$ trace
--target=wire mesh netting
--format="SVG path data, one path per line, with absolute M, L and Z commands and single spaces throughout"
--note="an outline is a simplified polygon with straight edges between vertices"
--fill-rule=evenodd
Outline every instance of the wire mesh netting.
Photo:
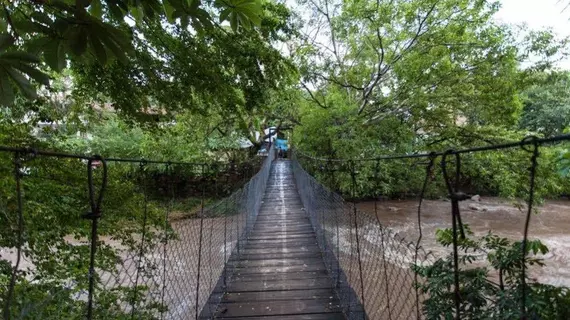
M 536 279 L 542 267 L 552 262 L 548 247 L 532 234 L 531 219 L 537 211 L 537 199 L 556 198 L 568 193 L 567 165 L 569 134 L 548 138 L 527 137 L 519 141 L 439 152 L 389 155 L 368 158 L 342 159 L 314 157 L 295 150 L 293 165 L 298 189 L 317 235 L 319 243 L 345 312 L 349 319 L 527 319 L 566 319 L 570 314 L 570 289 Z M 508 232 L 490 228 L 494 216 L 478 214 L 477 221 L 485 220 L 475 230 L 469 225 L 474 216 L 463 210 L 487 211 L 476 204 L 480 201 L 480 193 L 485 197 L 497 195 L 511 199 L 509 206 L 521 216 L 509 212 Z M 402 200 L 412 203 L 416 201 L 413 220 L 396 213 L 400 209 L 384 205 Z M 422 204 L 425 197 L 441 202 L 436 211 L 422 212 Z M 436 254 L 426 253 L 421 247 L 425 235 L 424 226 L 432 231 L 429 244 Z M 395 227 L 398 233 L 386 228 L 383 224 Z M 401 234 L 405 234 L 412 243 L 405 241 Z M 369 211 L 360 211 L 357 207 L 366 207 Z M 352 203 L 345 202 L 343 196 L 351 199 Z M 381 215 L 378 206 L 385 207 Z
M 238 170 L 239 165 L 176 164 L 145 161 L 111 161 L 98 158 L 64 158 L 14 152 L 0 153 L 0 172 L 2 176 L 0 204 L 0 250 L 0 304 L 4 319 L 192 319 L 211 314 L 221 297 L 225 279 L 232 274 L 231 266 L 225 266 L 231 255 L 239 255 L 240 247 L 252 228 L 262 200 L 274 153 L 270 151 L 255 175 L 255 165 L 246 165 L 245 171 Z
M 402 319 L 421 318 L 421 301 L 425 298 L 416 291 L 414 273 L 410 267 L 414 264 L 422 264 L 432 262 L 432 257 L 421 248 L 407 241 L 382 225 L 374 213 L 363 212 L 357 209 L 354 204 L 346 202 L 340 195 L 327 188 L 306 171 L 295 158 L 292 164 L 298 190 L 317 235 L 318 243 L 322 251 L 326 266 L 335 284 L 335 289 L 340 299 L 344 311 L 348 319 Z
M 214 314 L 234 269 L 230 260 L 237 261 L 256 220 L 270 173 L 274 152 L 269 152 L 257 172 L 251 164 L 241 174 L 236 174 L 233 163 L 228 166 L 115 159 L 0 147 L 0 303 L 3 319 L 188 319 L 209 318 Z M 534 179 L 557 167 L 557 162 L 539 164 L 539 149 L 543 144 L 570 140 L 570 135 L 547 139 L 525 139 L 520 142 L 440 153 L 390 156 L 363 160 L 357 169 L 354 160 L 322 159 L 307 156 L 301 163 L 294 153 L 291 163 L 298 191 L 317 237 L 324 261 L 345 314 L 349 319 L 494 318 L 522 318 L 567 319 L 569 290 L 530 281 L 526 267 L 539 262 L 532 251 L 542 251 L 540 243 L 528 238 L 535 188 L 546 195 L 551 187 L 540 178 L 536 184 Z M 515 196 L 525 198 L 523 240 L 515 242 L 489 235 L 483 244 L 512 257 L 509 270 L 498 264 L 498 283 L 488 281 L 488 269 L 470 265 L 468 250 L 480 251 L 479 242 L 467 241 L 468 227 L 461 221 L 459 201 L 469 198 L 460 188 L 462 179 L 473 179 L 489 166 L 483 152 L 497 151 L 511 162 L 500 162 L 512 185 L 517 185 Z M 443 231 L 443 240 L 450 249 L 445 259 L 425 253 L 419 245 L 422 238 L 421 205 L 429 183 L 449 198 L 452 227 Z M 398 190 L 410 191 L 419 199 L 417 215 L 419 237 L 413 244 L 381 224 L 376 207 L 378 194 L 397 194 Z M 359 210 L 355 204 L 346 202 L 336 190 L 342 190 L 353 199 L 369 194 L 376 197 L 374 213 Z M 483 251 L 479 256 L 492 260 L 494 256 Z M 438 172 L 433 165 L 439 156 L 441 167 Z M 530 159 L 530 166 L 527 171 L 519 169 Z M 502 275 L 506 269 L 513 275 Z M 522 146 L 522 150 L 506 150 Z

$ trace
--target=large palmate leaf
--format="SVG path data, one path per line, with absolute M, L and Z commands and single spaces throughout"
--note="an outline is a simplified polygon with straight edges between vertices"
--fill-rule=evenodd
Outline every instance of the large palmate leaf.
M 214 3 L 222 10 L 219 18 L 220 22 L 228 20 L 233 30 L 237 30 L 241 26 L 247 29 L 255 25 L 259 26 L 261 22 L 260 14 L 262 9 L 261 2 L 258 0 L 218 0 Z
M 0 52 L 0 104 L 6 106 L 11 105 L 14 101 L 15 94 L 14 87 L 18 89 L 26 98 L 33 99 L 37 98 L 36 89 L 30 80 L 34 80 L 38 83 L 45 85 L 49 85 L 49 79 L 48 75 L 37 69 L 34 65 L 40 62 L 39 58 L 26 52 L 18 51 L 10 51 L 6 52 Z
M 13 100 L 15 90 L 20 90 L 25 97 L 35 98 L 35 91 L 29 82 L 30 78 L 40 83 L 47 83 L 41 72 L 34 67 L 35 64 L 46 64 L 52 71 L 60 72 L 68 66 L 71 61 L 77 61 L 104 65 L 115 59 L 125 64 L 134 55 L 133 34 L 137 33 L 146 38 L 145 29 L 147 24 L 168 22 L 186 29 L 190 28 L 200 33 L 213 29 L 214 21 L 210 10 L 206 10 L 202 1 L 196 0 L 49 0 L 45 1 L 13 1 L 0 8 L 0 16 L 9 17 L 10 24 L 0 24 L 0 52 L 11 52 L 26 51 L 42 59 L 31 61 L 22 55 L 16 55 L 9 58 L 10 66 L 3 62 L 2 76 L 3 104 Z M 261 0 L 216 0 L 214 5 L 220 12 L 219 21 L 228 21 L 233 29 L 237 30 L 241 27 L 247 29 L 260 24 Z M 124 22 L 128 20 L 135 20 L 135 25 Z M 13 42 L 18 39 L 17 46 Z
M 5 51 L 13 41 L 12 37 L 3 33 L 0 37 L 0 104 L 5 106 L 13 103 L 15 95 L 14 86 L 26 97 L 32 99 L 37 97 L 35 88 L 29 80 L 33 80 L 40 84 L 49 85 L 49 77 L 34 66 L 40 62 L 38 57 L 29 53 L 21 51 Z

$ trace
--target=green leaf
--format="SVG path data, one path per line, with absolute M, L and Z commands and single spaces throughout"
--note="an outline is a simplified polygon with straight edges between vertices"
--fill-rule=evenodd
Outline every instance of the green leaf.
M 105 48 L 98 37 L 97 38 L 96 34 L 92 34 L 90 38 L 89 37 L 90 43 L 90 45 L 97 59 L 101 65 L 105 65 L 107 62 L 108 56 L 107 58 L 107 53 Z
M 9 106 L 13 104 L 14 98 L 15 98 L 13 89 L 11 84 L 10 83 L 9 77 L 7 73 L 6 74 L 5 69 L 0 67 L 0 104 L 5 106 Z
M 13 81 L 24 95 L 27 99 L 36 99 L 37 95 L 36 91 L 32 84 L 18 71 L 13 68 L 9 67 L 5 68 L 5 70 Z
M 23 19 L 14 19 L 13 23 L 15 27 L 18 31 L 20 33 L 26 33 L 37 32 L 39 28 L 40 25 L 37 24 L 25 18 L 21 18 Z
M 69 38 L 69 43 L 68 41 L 71 51 L 77 56 L 81 56 L 85 51 L 87 47 L 88 37 L 88 35 L 85 29 L 80 27 L 80 28 L 75 29 L 75 31 L 71 33 L 70 37 Z
M 230 25 L 232 29 L 232 30 L 237 31 L 238 25 L 238 16 L 236 12 L 232 12 L 230 15 Z
M 106 48 L 119 60 L 124 63 L 128 61 L 127 55 L 132 54 L 133 50 L 130 40 L 124 32 L 109 25 L 105 24 L 95 24 L 94 28 L 100 41 L 103 45 Z
M 42 24 L 49 26 L 53 24 L 53 20 L 44 12 L 38 11 L 36 11 L 31 14 L 31 18 Z
M 27 45 L 27 49 L 26 51 L 31 54 L 38 55 L 45 50 L 46 45 L 49 43 L 53 41 L 53 39 L 48 37 L 43 37 L 41 38 L 37 38 L 31 39 L 26 43 Z
M 101 40 L 105 47 L 109 49 L 118 60 L 124 63 L 126 63 L 128 60 L 126 53 L 125 53 L 124 49 L 117 45 L 117 44 L 112 38 L 108 37 L 102 37 Z
M 125 12 L 129 9 L 127 8 L 126 8 L 119 3 L 114 3 L 109 2 L 108 5 L 108 9 L 113 17 L 118 20 L 122 20 L 124 18 L 125 14 Z
M 25 52 L 21 51 L 16 51 L 12 52 L 7 52 L 0 55 L 0 59 L 5 60 L 10 60 L 16 62 L 37 63 L 41 62 L 40 61 L 40 60 L 37 56 L 30 53 Z
M 165 0 L 163 2 L 164 11 L 168 22 L 173 23 L 175 20 L 173 16 L 175 9 L 170 2 L 171 1 Z
M 49 67 L 58 72 L 62 71 L 66 66 L 66 60 L 64 47 L 63 42 L 59 40 L 55 40 L 47 44 L 45 48 L 44 55 L 45 60 Z
M 90 4 L 91 0 L 76 0 L 76 6 L 79 8 L 87 8 Z
M 6 33 L 7 34 L 0 34 L 0 51 L 4 51 L 5 50 L 14 43 L 14 40 L 12 36 Z
M 230 8 L 227 8 L 223 10 L 220 15 L 219 20 L 221 22 L 225 21 L 228 17 L 232 11 Z
M 0 32 L 2 33 L 7 32 L 7 21 L 6 23 L 5 19 L 0 19 Z
M 199 0 L 190 0 L 189 7 L 191 11 L 195 11 L 201 4 L 201 1 Z
M 28 76 L 36 81 L 41 84 L 48 86 L 49 84 L 50 78 L 47 74 L 32 66 L 24 64 L 18 64 L 20 65 L 15 65 L 14 68 L 15 68 L 28 75 Z
M 223 9 L 220 15 L 220 21 L 224 21 L 229 17 L 230 24 L 233 30 L 237 30 L 239 26 L 241 26 L 248 29 L 254 25 L 260 25 L 261 21 L 260 14 L 262 9 L 259 1 L 251 0 L 229 0 L 227 1 L 216 1 L 215 5 Z
M 134 17 L 136 22 L 139 23 L 141 22 L 144 16 L 144 14 L 143 9 L 137 6 L 134 6 L 130 8 L 130 12 L 133 17 Z
M 102 11 L 103 13 L 101 2 L 100 0 L 92 0 L 89 8 L 89 12 L 94 16 L 100 19 L 102 16 Z

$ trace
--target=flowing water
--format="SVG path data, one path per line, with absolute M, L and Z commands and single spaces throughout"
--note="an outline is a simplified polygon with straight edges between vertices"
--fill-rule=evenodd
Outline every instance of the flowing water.
M 563 286 L 570 286 L 570 201 L 560 200 L 554 200 L 537 207 L 539 214 L 532 214 L 529 231 L 529 239 L 539 239 L 551 250 L 543 257 L 546 264 L 543 268 L 531 268 L 531 277 L 542 283 Z M 462 222 L 469 225 L 476 236 L 482 236 L 490 230 L 500 236 L 513 240 L 522 240 L 526 213 L 525 205 L 519 206 L 504 199 L 482 197 L 480 201 L 467 200 L 460 203 Z M 409 241 L 416 241 L 419 235 L 417 218 L 418 200 L 390 200 L 376 202 L 378 216 L 382 224 L 389 227 Z M 421 245 L 428 251 L 432 251 L 436 256 L 441 256 L 449 252 L 449 248 L 445 248 L 435 242 L 435 233 L 437 229 L 451 227 L 451 205 L 450 201 L 432 200 L 424 200 L 421 213 L 422 239 Z M 360 210 L 374 214 L 375 201 L 365 201 L 357 205 Z

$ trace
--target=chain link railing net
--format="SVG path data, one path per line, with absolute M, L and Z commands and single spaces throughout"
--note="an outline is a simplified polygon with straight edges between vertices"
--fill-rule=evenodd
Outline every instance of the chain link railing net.
M 431 262 L 431 256 L 415 244 L 408 242 L 381 224 L 376 214 L 372 212 L 363 212 L 357 209 L 354 204 L 347 202 L 339 195 L 323 185 L 305 170 L 298 159 L 294 157 L 292 163 L 294 175 L 301 199 L 316 232 L 318 243 L 322 251 L 326 266 L 332 278 L 343 309 L 349 319 L 404 319 L 421 318 L 421 302 L 423 297 L 416 292 L 414 273 L 410 267 L 414 264 L 422 264 Z M 334 171 L 321 164 L 320 169 Z
M 2 177 L 0 207 L 2 217 L 0 247 L 0 301 L 3 319 L 194 319 L 211 314 L 219 302 L 225 279 L 233 273 L 228 261 L 232 255 L 238 255 L 243 241 L 251 230 L 260 207 L 274 154 L 270 151 L 256 174 L 254 165 L 247 166 L 245 172 L 237 173 L 236 166 L 193 164 L 105 162 L 108 172 L 107 183 L 103 182 L 101 160 L 88 164 L 86 160 L 23 155 L 3 152 L 0 171 Z M 86 165 L 91 167 L 95 197 L 104 189 L 99 218 L 91 219 L 85 213 L 90 211 Z M 89 288 L 90 252 L 94 253 L 93 290 Z M 91 241 L 93 230 L 97 236 Z

